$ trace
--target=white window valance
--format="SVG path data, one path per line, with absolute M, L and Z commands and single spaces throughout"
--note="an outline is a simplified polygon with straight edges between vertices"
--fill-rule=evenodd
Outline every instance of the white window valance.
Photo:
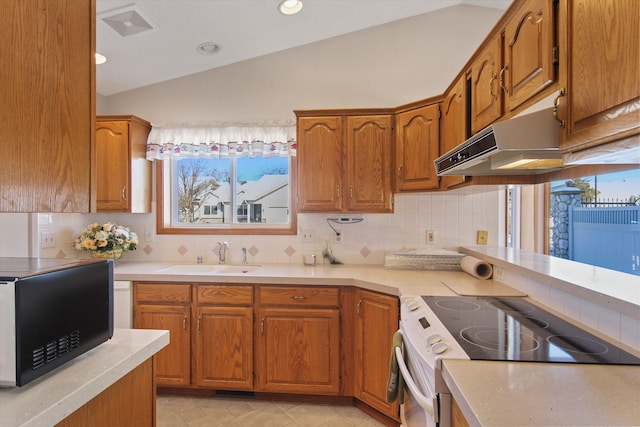
M 245 157 L 288 157 L 296 155 L 296 126 L 262 126 L 196 127 L 154 127 L 148 136 L 146 158 L 150 160 L 161 160 L 177 158 L 194 158 L 201 157 L 206 158 Z

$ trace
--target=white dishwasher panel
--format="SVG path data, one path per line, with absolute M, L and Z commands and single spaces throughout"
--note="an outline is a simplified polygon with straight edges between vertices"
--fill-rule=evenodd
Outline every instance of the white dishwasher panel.
M 132 283 L 129 281 L 114 281 L 114 327 L 117 329 L 132 329 Z

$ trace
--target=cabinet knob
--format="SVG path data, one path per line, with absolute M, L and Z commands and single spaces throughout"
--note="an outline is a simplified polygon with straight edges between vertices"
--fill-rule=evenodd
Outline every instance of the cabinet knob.
M 402 180 L 402 173 L 403 165 L 399 166 L 397 173 L 398 177 L 398 178 Z
M 307 297 L 303 295 L 300 296 L 296 295 L 292 295 L 291 298 L 293 300 L 303 300 L 307 299 Z

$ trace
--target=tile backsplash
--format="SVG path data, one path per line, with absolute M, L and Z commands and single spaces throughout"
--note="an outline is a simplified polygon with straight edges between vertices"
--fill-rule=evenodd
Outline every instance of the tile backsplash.
M 189 235 L 155 235 L 155 214 L 0 214 L 0 255 L 16 254 L 14 248 L 20 247 L 20 256 L 27 256 L 31 251 L 36 257 L 83 258 L 88 254 L 74 250 L 72 241 L 90 223 L 112 221 L 125 225 L 138 234 L 140 242 L 136 251 L 124 253 L 123 261 L 161 261 L 195 263 L 198 256 L 203 257 L 204 262 L 218 263 L 217 241 L 229 241 L 228 263 L 241 262 L 241 248 L 247 247 L 249 261 L 253 263 L 302 263 L 303 253 L 314 253 L 319 255 L 328 240 L 337 259 L 346 264 L 384 264 L 384 256 L 392 251 L 404 248 L 426 248 L 426 230 L 435 230 L 436 241 L 431 247 L 455 249 L 459 246 L 475 244 L 477 230 L 489 230 L 489 245 L 499 245 L 503 240 L 500 213 L 504 192 L 496 187 L 469 187 L 464 189 L 442 193 L 423 193 L 399 194 L 395 196 L 395 214 L 365 214 L 361 223 L 333 226 L 341 232 L 341 243 L 335 242 L 335 234 L 327 223 L 325 214 L 298 214 L 298 229 L 310 234 L 312 238 L 304 238 L 302 232 L 292 236 L 220 235 L 195 236 Z M 41 248 L 40 239 L 43 232 L 54 234 L 55 247 Z

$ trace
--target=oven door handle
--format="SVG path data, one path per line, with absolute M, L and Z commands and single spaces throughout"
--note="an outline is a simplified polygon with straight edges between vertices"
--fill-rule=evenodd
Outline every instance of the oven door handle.
M 403 376 L 403 380 L 418 404 L 433 417 L 437 420 L 434 415 L 434 407 L 435 395 L 430 399 L 422 394 L 418 387 L 413 380 L 405 363 L 402 352 L 401 347 L 395 347 L 395 351 L 397 362 Z

